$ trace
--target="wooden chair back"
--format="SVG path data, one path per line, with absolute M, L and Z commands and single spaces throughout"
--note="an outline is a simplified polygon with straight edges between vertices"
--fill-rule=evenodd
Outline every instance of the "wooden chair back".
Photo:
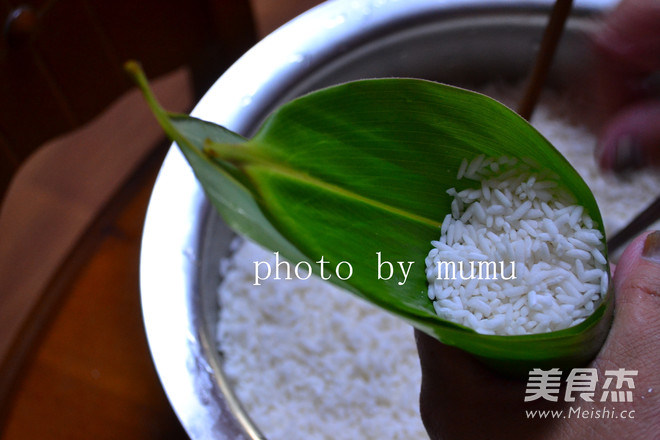
M 0 13 L 5 17 L 4 34 L 0 42 L 0 202 L 12 177 L 23 161 L 46 141 L 80 126 L 98 114 L 132 85 L 121 67 L 127 59 L 139 60 L 150 77 L 156 77 L 183 65 L 191 66 L 197 92 L 203 93 L 225 68 L 255 42 L 255 28 L 248 0 L 191 0 L 183 1 L 161 0 L 31 0 L 11 8 L 11 2 L 0 2 Z

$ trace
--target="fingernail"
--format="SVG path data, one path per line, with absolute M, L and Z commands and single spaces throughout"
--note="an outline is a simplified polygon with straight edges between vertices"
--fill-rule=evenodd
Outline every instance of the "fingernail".
M 660 263 L 660 231 L 655 231 L 647 235 L 642 252 L 642 256 L 647 259 L 655 262 Z
M 615 150 L 615 156 L 613 162 L 613 169 L 618 172 L 639 168 L 644 165 L 644 156 L 642 152 L 642 149 L 633 137 L 628 135 L 624 135 L 619 138 Z

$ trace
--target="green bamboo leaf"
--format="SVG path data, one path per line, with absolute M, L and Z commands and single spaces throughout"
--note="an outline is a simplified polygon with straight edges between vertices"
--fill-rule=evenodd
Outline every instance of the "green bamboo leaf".
M 204 144 L 209 138 L 219 142 L 236 143 L 244 142 L 245 138 L 221 126 L 184 115 L 168 113 L 160 107 L 148 85 L 147 80 L 138 63 L 129 61 L 125 67 L 143 93 L 158 122 L 170 139 L 178 145 L 193 169 L 207 196 L 230 228 L 270 249 L 278 249 L 289 258 L 302 261 L 305 257 L 280 234 L 263 215 L 252 194 L 237 180 L 232 165 L 213 162 L 203 153 Z
M 472 185 L 466 180 L 457 181 L 456 172 L 464 158 L 470 159 L 478 155 L 531 158 L 554 172 L 604 232 L 600 213 L 590 189 L 565 159 L 541 134 L 508 108 L 481 94 L 428 81 L 409 79 L 362 80 L 318 91 L 286 104 L 273 113 L 250 141 L 204 121 L 164 113 L 151 97 L 149 101 L 164 128 L 185 154 L 214 205 L 234 229 L 268 248 L 279 252 L 292 261 L 325 262 L 324 268 L 331 281 L 402 318 L 445 343 L 457 346 L 508 372 L 525 374 L 532 367 L 569 366 L 586 362 L 595 355 L 607 334 L 612 312 L 611 294 L 584 323 L 558 332 L 519 336 L 488 336 L 437 317 L 428 296 L 424 260 L 431 246 L 430 241 L 438 239 L 442 220 L 450 210 L 451 197 L 445 191 L 453 186 L 459 189 Z M 387 270 L 379 280 L 379 260 L 409 264 L 407 277 L 399 270 L 390 278 Z M 146 81 L 140 80 L 141 87 L 148 93 Z

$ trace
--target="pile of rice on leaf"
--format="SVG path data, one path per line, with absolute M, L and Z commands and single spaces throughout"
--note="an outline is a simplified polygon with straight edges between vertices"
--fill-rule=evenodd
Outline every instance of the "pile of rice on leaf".
M 548 170 L 542 170 L 530 160 L 525 162 L 510 157 L 488 158 L 481 154 L 470 162 L 463 160 L 456 178 L 480 181 L 480 188 L 459 191 L 452 187 L 447 192 L 453 199 L 450 212 L 442 223 L 440 240 L 431 242 L 433 246 L 426 260 L 426 273 L 429 284 L 428 294 L 439 316 L 485 334 L 514 335 L 557 331 L 579 324 L 594 311 L 608 290 L 607 262 L 604 256 L 603 235 L 586 212 Z

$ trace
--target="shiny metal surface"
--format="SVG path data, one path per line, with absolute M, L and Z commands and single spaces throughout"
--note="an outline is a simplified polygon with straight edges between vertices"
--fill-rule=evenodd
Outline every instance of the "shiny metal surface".
M 266 115 L 283 102 L 314 89 L 354 79 L 383 76 L 417 77 L 463 85 L 520 78 L 530 65 L 553 1 L 399 0 L 336 0 L 320 5 L 273 33 L 247 53 L 217 81 L 194 110 L 192 115 L 219 123 L 244 135 L 252 134 Z M 229 252 L 233 235 L 209 206 L 189 167 L 177 149 L 173 148 L 167 156 L 154 189 L 146 220 L 141 259 L 141 286 L 144 320 L 152 355 L 163 385 L 174 409 L 192 439 L 240 439 L 263 438 L 236 401 L 222 374 L 221 358 L 216 345 L 218 260 Z M 559 87 L 579 69 L 585 52 L 583 34 L 592 23 L 592 15 L 614 5 L 614 1 L 577 0 L 553 70 L 552 82 Z

